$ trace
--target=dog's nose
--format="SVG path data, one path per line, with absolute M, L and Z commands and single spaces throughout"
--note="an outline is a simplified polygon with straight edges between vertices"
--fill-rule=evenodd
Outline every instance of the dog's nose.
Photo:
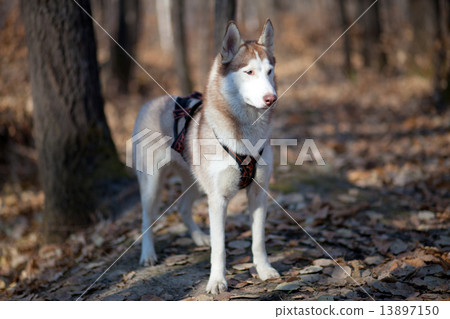
M 270 106 L 277 100 L 277 96 L 273 94 L 268 94 L 263 97 L 264 101 L 267 106 Z

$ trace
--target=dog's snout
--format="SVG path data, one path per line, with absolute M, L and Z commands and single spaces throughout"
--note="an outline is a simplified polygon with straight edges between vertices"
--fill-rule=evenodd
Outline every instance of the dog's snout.
M 267 106 L 270 106 L 277 100 L 277 96 L 273 94 L 268 94 L 263 97 L 264 101 Z

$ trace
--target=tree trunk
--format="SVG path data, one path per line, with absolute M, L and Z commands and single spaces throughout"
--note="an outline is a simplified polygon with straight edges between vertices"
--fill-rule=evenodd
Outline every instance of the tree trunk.
M 118 0 L 117 19 L 118 22 L 115 34 L 115 39 L 130 55 L 134 56 L 136 44 L 138 39 L 139 27 L 139 11 L 140 9 L 139 0 Z M 122 93 L 127 93 L 133 64 L 132 60 L 129 57 L 112 39 L 110 42 L 110 55 L 111 77 L 113 88 Z
M 347 32 L 344 36 L 344 67 L 345 73 L 349 76 L 353 73 L 353 69 L 351 61 L 351 41 L 349 33 Z M 348 15 L 346 9 L 345 0 L 339 0 L 339 6 L 341 21 L 341 23 L 343 31 L 347 29 L 350 23 L 349 22 Z
M 190 76 L 189 66 L 187 56 L 187 51 L 185 34 L 184 17 L 184 0 L 173 0 L 172 3 L 173 22 L 174 44 L 174 54 L 176 71 L 178 79 L 179 87 L 181 91 L 184 95 L 188 94 L 192 92 L 192 82 Z
M 426 58 L 422 60 L 432 61 L 433 50 L 432 50 L 434 39 L 435 38 L 429 35 L 435 33 L 435 19 L 436 15 L 434 9 L 435 1 L 411 0 L 408 3 L 409 7 L 408 10 L 410 23 L 413 33 L 413 39 L 408 50 L 411 61 L 414 68 L 425 69 L 426 67 L 418 62 L 422 56 Z
M 158 29 L 160 44 L 162 49 L 164 53 L 169 54 L 173 54 L 173 49 L 174 43 L 172 27 L 171 18 L 171 0 L 156 0 L 157 19 L 158 25 Z
M 386 66 L 387 62 L 387 56 L 382 47 L 381 38 L 382 31 L 381 24 L 380 7 L 377 1 L 365 15 L 362 20 L 363 32 L 363 46 L 362 51 L 364 66 L 369 67 L 375 66 L 380 70 Z M 368 8 L 373 2 L 372 0 L 364 0 L 359 2 L 361 11 L 362 12 Z
M 198 29 L 196 32 L 200 40 L 197 41 L 198 45 L 198 57 L 197 62 L 199 66 L 199 81 L 201 87 L 205 87 L 209 71 L 214 57 L 216 53 L 212 54 L 212 47 L 211 42 L 212 36 L 211 27 L 213 22 L 211 13 L 212 9 L 212 4 L 210 7 L 210 1 L 206 0 L 199 0 L 197 3 L 196 13 L 195 13 L 197 17 L 196 20 L 198 24 Z
M 236 0 L 215 0 L 215 23 L 214 44 L 215 42 L 214 49 L 215 49 L 214 56 L 219 52 L 228 22 L 236 19 Z
M 449 3 L 445 0 L 434 0 L 435 7 L 436 27 L 435 71 L 434 80 L 434 98 L 436 106 L 439 111 L 442 111 L 447 108 L 450 102 L 450 89 L 449 85 L 450 75 L 450 66 L 448 54 L 449 45 L 448 38 L 450 25 L 449 12 Z
M 44 239 L 48 242 L 56 242 L 67 236 L 70 232 L 90 224 L 95 218 L 94 214 L 107 190 L 112 178 L 123 176 L 124 169 L 118 158 L 105 117 L 99 80 L 96 50 L 92 21 L 73 1 L 22 0 L 22 12 L 25 22 L 34 109 L 33 113 L 35 141 L 38 154 L 40 174 L 45 197 L 45 206 L 43 218 Z M 88 1 L 83 0 L 78 2 L 90 13 L 90 6 Z

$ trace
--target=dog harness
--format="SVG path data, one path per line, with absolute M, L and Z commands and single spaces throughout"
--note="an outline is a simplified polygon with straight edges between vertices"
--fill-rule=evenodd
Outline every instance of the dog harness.
M 200 108 L 203 101 L 203 97 L 201 93 L 195 92 L 186 97 L 177 97 L 173 113 L 174 121 L 174 141 L 171 146 L 171 148 L 178 152 L 186 161 L 186 159 L 183 153 L 184 147 L 184 143 L 190 121 L 195 114 Z M 257 161 L 253 156 L 234 153 L 225 145 L 219 142 L 223 148 L 236 162 L 240 171 L 239 189 L 245 188 L 251 184 L 256 172 L 256 165 Z M 183 129 L 178 134 L 178 121 L 184 117 L 185 121 Z M 199 101 L 195 103 L 192 107 L 188 107 L 192 100 L 193 99 L 198 99 Z M 258 154 L 261 156 L 264 150 L 263 146 Z M 216 138 L 218 139 L 216 134 Z

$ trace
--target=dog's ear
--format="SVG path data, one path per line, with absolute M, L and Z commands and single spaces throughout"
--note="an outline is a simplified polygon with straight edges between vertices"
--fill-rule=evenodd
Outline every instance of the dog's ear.
M 257 42 L 258 43 L 264 46 L 272 53 L 273 53 L 274 47 L 274 31 L 273 26 L 269 18 L 268 20 L 267 18 L 264 28 L 260 37 Z
M 233 21 L 230 21 L 227 26 L 224 38 L 222 42 L 222 48 L 220 52 L 222 59 L 222 65 L 230 62 L 239 50 L 240 45 L 244 43 L 241 38 L 240 33 L 236 25 Z

